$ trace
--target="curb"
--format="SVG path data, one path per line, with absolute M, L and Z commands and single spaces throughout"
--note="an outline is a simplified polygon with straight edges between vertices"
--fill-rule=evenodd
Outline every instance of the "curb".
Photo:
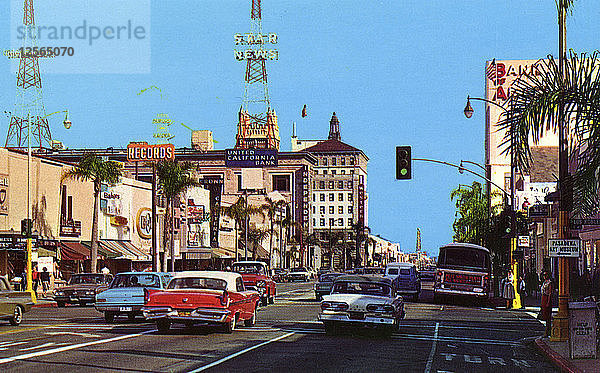
M 55 302 L 45 302 L 43 303 L 38 303 L 34 304 L 31 308 L 57 308 L 57 303 Z
M 576 367 L 565 358 L 550 348 L 542 339 L 542 337 L 535 338 L 535 344 L 539 351 L 543 354 L 558 368 L 563 372 L 576 373 L 584 373 Z

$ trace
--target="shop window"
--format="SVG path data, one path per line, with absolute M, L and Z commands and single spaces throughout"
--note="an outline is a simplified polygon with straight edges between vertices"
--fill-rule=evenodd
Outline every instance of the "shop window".
M 272 176 L 273 184 L 273 190 L 288 192 L 290 191 L 290 175 L 274 175 Z

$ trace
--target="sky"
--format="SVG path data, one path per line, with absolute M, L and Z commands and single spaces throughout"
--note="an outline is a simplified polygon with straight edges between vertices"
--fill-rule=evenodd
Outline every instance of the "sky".
M 403 0 L 385 1 L 339 0 L 318 1 L 262 0 L 263 33 L 278 33 L 279 60 L 266 62 L 271 103 L 278 116 L 282 151 L 289 151 L 293 121 L 300 139 L 326 138 L 331 114 L 336 111 L 343 141 L 364 151 L 368 158 L 369 225 L 373 233 L 400 244 L 404 252 L 415 251 L 417 227 L 421 230 L 422 247 L 435 257 L 440 246 L 451 241 L 455 209 L 449 193 L 460 184 L 470 184 L 478 178 L 447 166 L 414 161 L 411 181 L 395 181 L 395 146 L 411 145 L 413 158 L 429 158 L 455 163 L 465 160 L 485 163 L 483 104 L 472 102 L 476 113 L 468 120 L 462 114 L 467 95 L 483 97 L 485 93 L 484 66 L 486 60 L 535 59 L 557 54 L 558 34 L 556 8 L 554 0 Z M 35 0 L 36 25 L 47 25 L 38 38 L 38 46 L 72 47 L 74 54 L 40 61 L 46 113 L 68 109 L 73 126 L 64 130 L 61 115 L 49 117 L 52 134 L 70 148 L 124 147 L 131 141 L 152 141 L 152 118 L 161 112 L 193 129 L 212 130 L 218 150 L 235 146 L 237 114 L 242 101 L 245 64 L 234 59 L 234 34 L 249 32 L 251 0 L 187 0 L 171 1 L 139 0 L 88 0 L 83 7 L 78 0 Z M 600 23 L 600 1 L 577 1 L 567 21 L 567 46 L 578 52 L 591 52 L 599 47 Z M 22 0 L 3 0 L 0 4 L 0 46 L 2 50 L 20 47 L 18 26 L 22 21 Z M 2 110 L 13 111 L 16 96 L 14 64 L 0 55 L 0 102 Z M 176 147 L 190 146 L 190 130 L 174 125 L 170 130 Z M 7 134 L 9 119 L 2 116 L 0 133 Z M 51 30 L 71 29 L 74 34 L 52 35 Z M 302 119 L 300 112 L 306 103 L 309 115 Z M 154 85 L 162 95 L 156 90 L 139 91 Z M 114 38 L 121 25 L 119 39 Z

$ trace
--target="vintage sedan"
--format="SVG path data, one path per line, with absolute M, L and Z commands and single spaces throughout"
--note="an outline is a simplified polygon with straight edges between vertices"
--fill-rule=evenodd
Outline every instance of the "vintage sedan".
M 23 291 L 14 291 L 5 277 L 0 277 L 0 320 L 8 320 L 11 325 L 18 326 L 22 321 L 23 317 L 23 313 L 28 312 L 34 304 L 31 292 Z
M 73 274 L 69 280 L 67 286 L 61 287 L 54 290 L 53 295 L 58 307 L 64 307 L 66 303 L 73 304 L 79 304 L 83 306 L 89 303 L 94 303 L 96 299 L 96 294 L 100 293 L 108 288 L 113 278 L 112 274 L 92 273 L 80 273 L 76 274 Z
M 97 294 L 95 306 L 96 310 L 104 313 L 105 322 L 113 322 L 115 317 L 121 315 L 127 315 L 130 320 L 134 320 L 136 316 L 141 315 L 141 309 L 144 305 L 144 289 L 165 289 L 171 279 L 172 275 L 168 273 L 154 272 L 128 272 L 117 274 L 108 289 Z
M 392 286 L 391 280 L 377 276 L 355 275 L 343 275 L 335 278 L 331 294 L 323 296 L 319 318 L 324 325 L 327 334 L 333 334 L 339 326 L 355 326 L 379 328 L 386 333 L 390 334 L 398 329 L 400 320 L 405 316 L 403 298 L 396 294 Z
M 198 324 L 218 325 L 222 326 L 225 332 L 230 333 L 236 328 L 237 323 L 243 321 L 245 326 L 253 326 L 256 321 L 257 310 L 260 299 L 258 292 L 246 289 L 241 275 L 237 273 L 213 271 L 187 271 L 176 273 L 165 290 L 145 289 L 146 304 L 142 309 L 143 314 L 146 319 L 155 321 L 159 331 L 167 331 L 172 323 L 182 323 L 189 327 Z
M 251 290 L 255 290 L 261 295 L 261 305 L 273 304 L 276 293 L 276 283 L 269 275 L 270 272 L 267 264 L 260 261 L 239 261 L 232 264 L 232 271 L 241 274 L 246 288 Z
M 311 278 L 311 274 L 307 269 L 302 267 L 297 267 L 299 268 L 294 268 L 290 269 L 288 276 L 290 282 L 297 281 L 308 282 Z
M 314 290 L 315 288 L 315 296 L 317 301 L 320 301 L 324 295 L 330 294 L 333 286 L 334 279 L 342 275 L 344 275 L 341 273 L 330 272 L 328 273 L 320 274 L 318 282 L 315 285 Z

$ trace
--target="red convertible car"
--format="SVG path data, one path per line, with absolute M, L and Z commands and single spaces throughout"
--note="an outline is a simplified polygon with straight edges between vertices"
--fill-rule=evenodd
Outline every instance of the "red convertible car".
M 249 289 L 258 291 L 260 295 L 262 305 L 273 304 L 276 293 L 276 283 L 269 275 L 270 272 L 267 264 L 259 261 L 239 261 L 234 263 L 233 264 L 232 271 L 241 274 L 242 276 L 245 287 Z
M 165 290 L 145 289 L 145 305 L 142 309 L 142 313 L 147 320 L 154 320 L 159 331 L 167 331 L 172 323 L 182 323 L 188 326 L 196 324 L 221 325 L 226 333 L 231 333 L 235 328 L 237 323 L 243 321 L 246 326 L 253 326 L 256 321 L 256 314 L 259 301 L 259 294 L 255 291 L 246 289 L 240 274 L 228 272 L 208 271 L 186 271 L 176 273 Z

